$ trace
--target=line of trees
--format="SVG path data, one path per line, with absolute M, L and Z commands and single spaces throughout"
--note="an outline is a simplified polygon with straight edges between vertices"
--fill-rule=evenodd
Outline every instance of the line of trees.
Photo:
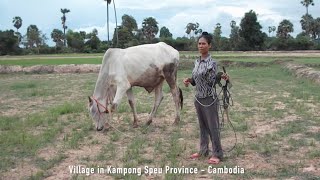
M 12 23 L 16 30 L 10 30 L 0 31 L 0 55 L 11 54 L 25 54 L 58 53 L 78 52 L 87 53 L 103 52 L 110 47 L 117 47 L 124 48 L 141 44 L 163 41 L 169 44 L 179 50 L 197 50 L 196 38 L 204 31 L 200 28 L 200 24 L 191 22 L 186 25 L 185 30 L 186 36 L 173 38 L 169 28 L 164 26 L 160 28 L 156 19 L 152 17 L 145 18 L 141 23 L 141 28 L 138 28 L 138 24 L 134 17 L 127 14 L 123 14 L 121 24 L 114 29 L 113 38 L 109 41 L 101 41 L 98 36 L 98 31 L 95 29 L 88 33 L 84 31 L 75 32 L 67 27 L 66 22 L 66 15 L 70 10 L 61 8 L 62 18 L 61 16 L 62 30 L 57 28 L 52 30 L 50 38 L 55 42 L 55 47 L 49 47 L 45 42 L 49 39 L 40 31 L 36 25 L 29 25 L 26 34 L 22 36 L 19 30 L 22 25 L 22 18 L 17 16 L 13 18 Z M 306 9 L 306 14 L 301 17 L 300 23 L 303 31 L 294 38 L 290 35 L 294 30 L 293 24 L 289 20 L 285 19 L 280 22 L 278 26 L 269 26 L 267 31 L 269 35 L 262 31 L 262 27 L 259 22 L 256 13 L 252 10 L 244 14 L 239 25 L 233 20 L 230 23 L 231 31 L 229 37 L 222 37 L 222 27 L 220 23 L 216 24 L 212 31 L 213 39 L 213 50 L 238 50 L 242 51 L 257 50 L 297 50 L 320 49 L 320 17 L 314 19 L 308 11 L 309 6 L 314 6 L 313 0 L 304 0 L 300 2 Z M 20 44 L 24 48 L 19 48 Z M 111 0 L 106 3 L 111 3 Z M 159 37 L 156 36 L 159 32 Z

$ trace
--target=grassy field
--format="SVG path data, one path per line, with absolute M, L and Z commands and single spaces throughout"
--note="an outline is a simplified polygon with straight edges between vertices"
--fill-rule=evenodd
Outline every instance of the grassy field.
M 184 94 L 185 101 L 182 113 L 182 121 L 179 126 L 172 126 L 174 119 L 174 107 L 168 86 L 164 87 L 164 99 L 152 124 L 148 127 L 144 126 L 153 103 L 153 95 L 140 88 L 134 88 L 134 94 L 136 95 L 139 124 L 139 128 L 132 128 L 132 116 L 126 97 L 122 102 L 111 123 L 114 128 L 102 133 L 96 132 L 87 111 L 87 96 L 92 94 L 98 74 L 12 74 L 0 75 L 0 179 L 142 179 L 256 179 L 320 179 L 320 99 L 319 86 L 305 79 L 298 79 L 277 65 L 257 67 L 231 67 L 227 69 L 232 78 L 233 86 L 231 90 L 233 96 L 234 104 L 230 109 L 230 116 L 237 134 L 237 147 L 230 152 L 225 152 L 225 158 L 221 164 L 212 167 L 244 168 L 245 174 L 220 174 L 207 172 L 208 166 L 205 158 L 193 161 L 188 159 L 189 155 L 197 151 L 199 142 L 199 129 L 193 102 L 193 89 L 184 87 L 181 82 L 183 78 L 190 76 L 192 64 L 182 61 L 182 67 L 178 74 L 178 82 Z M 100 167 L 108 168 L 108 166 L 134 168 L 141 168 L 143 172 L 145 166 L 157 168 L 176 167 L 196 168 L 207 170 L 196 174 L 170 173 L 162 173 L 138 176 L 134 174 L 99 174 L 96 170 Z M 230 149 L 236 141 L 230 128 L 227 123 L 222 132 L 222 143 L 225 150 Z M 84 174 L 70 174 L 69 167 L 79 165 L 95 169 L 95 173 L 88 176 Z M 304 58 L 292 58 L 303 63 L 313 58 Z M 235 57 L 240 61 L 247 61 L 251 59 L 247 57 Z M 315 64 L 318 58 L 313 59 Z M 273 61 L 279 57 L 273 57 Z
M 101 64 L 103 54 L 62 54 L 60 55 L 41 55 L 19 56 L 4 56 L 0 57 L 0 65 L 19 65 L 23 66 L 44 65 L 50 65 L 73 64 Z M 261 52 L 257 53 L 253 52 L 212 52 L 212 56 L 219 61 L 224 60 L 236 61 L 247 62 L 270 62 L 276 60 L 292 60 L 299 63 L 308 64 L 316 64 L 320 63 L 320 52 L 305 53 L 301 52 L 291 53 L 281 53 Z M 198 55 L 197 52 L 181 52 L 180 57 L 181 61 L 189 61 L 193 62 Z

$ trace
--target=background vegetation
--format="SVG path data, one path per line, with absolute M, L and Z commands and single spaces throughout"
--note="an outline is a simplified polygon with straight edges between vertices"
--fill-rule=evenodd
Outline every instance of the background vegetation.
M 110 47 L 117 47 L 124 48 L 136 45 L 148 43 L 155 43 L 161 41 L 166 42 L 178 50 L 190 51 L 191 50 L 196 50 L 196 39 L 202 31 L 200 23 L 195 22 L 191 22 L 186 25 L 185 30 L 186 36 L 173 38 L 168 28 L 164 26 L 160 28 L 160 26 L 156 19 L 152 17 L 147 17 L 141 22 L 142 28 L 138 28 L 138 23 L 133 16 L 126 14 L 123 15 L 121 24 L 114 29 L 113 38 L 109 40 L 109 27 L 108 30 L 108 41 L 101 41 L 98 36 L 98 32 L 95 28 L 89 34 L 84 31 L 76 32 L 66 26 L 67 13 L 72 11 L 68 9 L 61 9 L 62 30 L 57 28 L 52 30 L 49 38 L 34 24 L 28 26 L 26 35 L 19 34 L 19 29 L 23 24 L 22 18 L 18 16 L 13 18 L 13 25 L 16 30 L 0 30 L 0 55 L 48 54 L 65 53 L 98 53 L 104 52 Z M 278 50 L 305 50 L 320 49 L 320 17 L 314 17 L 308 13 L 308 8 L 314 5 L 313 0 L 304 0 L 300 2 L 306 9 L 306 14 L 302 15 L 300 20 L 302 31 L 295 37 L 289 34 L 295 31 L 293 25 L 288 19 L 282 20 L 277 26 L 271 25 L 268 28 L 268 34 L 262 31 L 262 27 L 259 22 L 257 14 L 253 9 L 245 13 L 239 25 L 233 20 L 230 23 L 231 31 L 229 37 L 223 37 L 220 22 L 213 27 L 211 33 L 214 38 L 214 43 L 213 50 L 222 51 Z M 49 47 L 45 42 L 50 38 L 57 44 L 53 47 Z M 109 0 L 107 4 L 112 3 Z

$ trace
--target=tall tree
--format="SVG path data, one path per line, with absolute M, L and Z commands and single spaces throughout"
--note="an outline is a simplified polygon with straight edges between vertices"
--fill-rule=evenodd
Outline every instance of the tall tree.
M 63 46 L 64 36 L 62 31 L 58 29 L 54 29 L 51 33 L 51 37 L 53 41 L 54 42 L 56 43 L 56 47 L 60 47 Z
M 127 28 L 129 32 L 130 31 L 131 32 L 137 30 L 138 26 L 137 27 L 137 23 L 133 16 L 132 16 L 125 14 L 122 17 L 122 24 L 121 24 L 122 26 Z
M 17 40 L 14 34 L 14 32 L 13 30 L 9 30 L 3 31 L 0 30 L 0 55 L 6 55 L 14 52 L 16 47 L 17 47 Z
M 111 0 L 103 0 L 107 2 L 107 36 L 108 40 L 107 38 L 108 42 L 110 41 L 109 38 L 109 5 L 111 2 Z
M 123 48 L 129 47 L 130 46 L 130 42 L 133 41 L 134 37 L 132 33 L 127 27 L 123 26 L 120 26 L 114 31 L 118 31 L 119 35 L 118 43 L 118 47 Z M 114 33 L 113 37 L 113 41 L 116 41 L 116 34 Z M 133 45 L 138 45 L 136 44 L 135 44 Z
M 276 26 L 272 26 L 272 31 L 274 37 L 274 33 L 276 30 Z
M 41 33 L 36 25 L 30 25 L 29 27 L 28 25 L 27 32 L 27 42 L 28 48 L 39 47 L 39 46 L 41 42 Z
M 310 15 L 308 14 L 307 16 L 307 14 L 301 17 L 303 18 L 300 20 L 301 26 L 305 33 L 309 35 L 313 40 L 317 39 L 318 34 L 320 30 L 320 19 L 319 17 L 315 19 Z
M 163 26 L 160 30 L 160 34 L 159 37 L 162 38 L 172 38 L 172 33 L 170 33 L 169 29 L 167 27 Z
M 155 18 L 151 17 L 147 17 L 149 18 L 145 18 L 142 23 L 142 31 L 144 35 L 147 39 L 150 43 L 151 42 L 153 38 L 154 39 L 159 30 L 158 25 L 158 23 Z
M 274 26 L 269 26 L 268 28 L 269 38 L 270 36 L 271 38 L 270 33 L 275 31 L 276 29 L 276 27 Z
M 14 23 L 14 26 L 17 30 L 18 33 L 18 29 L 22 26 L 22 21 L 21 17 L 17 16 L 15 18 L 14 16 L 12 23 Z
M 109 4 L 111 4 L 111 0 L 103 0 L 107 2 L 107 28 L 108 44 L 110 40 L 109 37 L 110 32 L 109 25 Z M 117 45 L 118 43 L 118 33 L 117 29 L 118 25 L 117 24 L 117 20 L 116 9 L 114 0 L 113 1 L 114 9 L 115 17 L 116 27 L 115 29 L 117 42 L 116 43 L 116 47 L 119 45 Z
M 318 43 L 320 43 L 320 17 L 319 17 L 315 19 L 315 25 L 316 23 L 315 28 L 316 26 L 315 30 L 316 28 L 315 34 L 316 34 L 318 39 Z
M 71 47 L 74 51 L 78 52 L 82 52 L 82 51 L 84 47 L 84 42 L 85 38 L 82 36 L 84 35 L 79 33 L 81 32 L 73 32 L 72 30 L 68 30 L 67 34 L 66 35 L 68 47 Z
M 269 36 L 270 38 L 270 34 L 272 31 L 272 26 L 269 26 L 268 29 Z
M 117 17 L 116 10 L 115 1 L 113 0 L 114 10 L 115 15 L 115 19 L 116 27 L 118 26 L 117 21 Z M 115 28 L 116 34 L 116 38 L 117 42 L 116 43 L 116 48 L 118 45 L 118 38 L 119 40 L 117 28 Z
M 93 49 L 97 50 L 99 47 L 101 42 L 99 38 L 98 37 L 98 30 L 94 28 L 91 33 L 87 34 L 87 38 L 90 39 L 84 44 L 90 47 L 92 49 Z M 81 36 L 82 36 L 81 32 L 80 35 Z
M 63 15 L 61 18 L 63 27 L 64 41 L 64 46 L 66 46 L 66 36 L 65 31 L 68 27 L 66 25 L 66 18 L 65 14 L 70 12 L 70 10 L 65 8 L 63 10 L 61 7 L 61 12 Z
M 293 26 L 293 25 L 289 20 L 285 19 L 284 20 L 280 22 L 278 28 L 277 33 L 277 37 L 288 39 L 290 36 L 290 34 L 288 34 L 294 31 Z
M 185 29 L 187 30 L 185 31 L 189 36 L 190 38 L 193 37 L 198 34 L 202 32 L 202 29 L 199 29 L 199 23 L 197 22 L 195 23 L 188 23 Z M 191 32 L 193 32 L 193 35 L 191 35 Z
M 300 3 L 304 6 L 306 7 L 306 13 L 308 16 L 308 8 L 310 5 L 314 6 L 314 4 L 313 0 L 302 0 Z
M 216 50 L 220 50 L 220 47 L 221 43 L 220 45 L 222 31 L 221 30 L 221 24 L 219 23 L 217 23 L 213 33 L 213 48 Z
M 17 16 L 16 15 L 13 19 L 12 23 L 13 23 L 15 28 L 17 29 L 16 34 L 18 37 L 18 44 L 20 42 L 21 36 L 21 35 L 18 31 L 19 29 L 22 25 L 22 21 L 21 17 Z
M 312 16 L 308 14 L 304 14 L 306 15 L 303 15 L 300 21 L 302 29 L 304 30 L 306 34 L 311 35 L 312 35 L 313 31 L 313 29 L 312 25 L 314 20 Z
M 260 24 L 257 19 L 257 17 L 256 13 L 252 10 L 248 11 L 250 12 L 245 13 L 244 19 L 243 17 L 240 24 L 239 36 L 244 39 L 243 43 L 245 43 L 241 46 L 245 49 L 251 50 L 255 50 L 262 49 L 262 47 L 264 43 L 264 41 L 267 35 L 261 31 L 262 26 Z
M 230 39 L 230 45 L 232 49 L 233 50 L 237 50 L 237 48 L 239 44 L 240 40 L 239 31 L 239 26 L 237 26 L 235 21 L 233 19 L 230 23 L 231 30 Z

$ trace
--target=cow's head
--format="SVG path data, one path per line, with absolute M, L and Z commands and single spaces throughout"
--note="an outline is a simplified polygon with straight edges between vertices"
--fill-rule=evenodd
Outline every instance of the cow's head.
M 95 99 L 91 97 L 87 97 L 89 98 L 89 102 L 88 106 L 89 112 L 95 124 L 96 130 L 98 131 L 102 131 L 104 128 L 105 123 L 107 119 L 105 118 L 109 117 L 105 115 L 108 113 L 108 110 L 101 104 Z

